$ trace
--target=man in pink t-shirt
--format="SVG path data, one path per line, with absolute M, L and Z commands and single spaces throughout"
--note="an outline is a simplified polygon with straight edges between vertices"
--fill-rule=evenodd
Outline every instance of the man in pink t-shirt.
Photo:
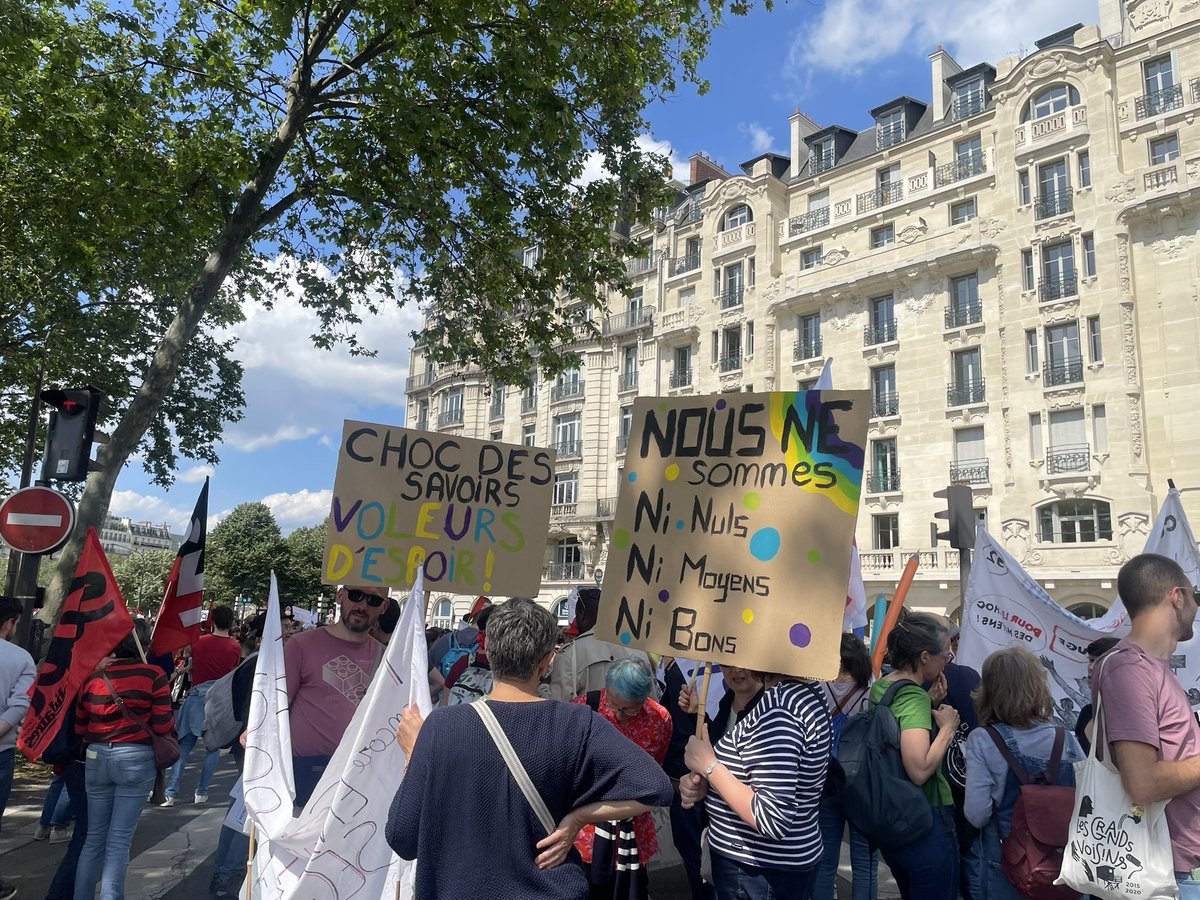
M 385 647 L 370 635 L 370 629 L 377 623 L 388 595 L 385 587 L 342 587 L 336 596 L 341 610 L 339 621 L 327 627 L 314 629 L 292 637 L 284 647 L 297 806 L 305 806 L 362 699 L 383 654 Z
M 1137 805 L 1167 800 L 1166 813 L 1181 900 L 1200 900 L 1200 835 L 1200 728 L 1187 697 L 1168 663 L 1179 642 L 1191 639 L 1198 609 L 1195 589 L 1176 561 L 1156 554 L 1140 554 L 1121 566 L 1117 588 L 1132 621 L 1131 632 L 1103 661 L 1093 685 L 1093 705 L 1102 701 L 1103 730 L 1126 790 Z M 1095 736 L 1099 738 L 1101 725 L 1097 722 Z

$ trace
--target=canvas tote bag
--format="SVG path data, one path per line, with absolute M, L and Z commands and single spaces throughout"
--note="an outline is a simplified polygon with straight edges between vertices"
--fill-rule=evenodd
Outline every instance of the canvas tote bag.
M 1055 884 L 1065 884 L 1085 894 L 1108 900 L 1126 900 L 1131 896 L 1142 900 L 1167 900 L 1178 896 L 1164 802 L 1156 802 L 1143 807 L 1135 804 L 1125 790 L 1119 773 L 1107 755 L 1107 739 L 1101 696 L 1098 692 L 1095 715 L 1095 735 L 1089 756 L 1075 765 L 1075 806 L 1060 874 Z

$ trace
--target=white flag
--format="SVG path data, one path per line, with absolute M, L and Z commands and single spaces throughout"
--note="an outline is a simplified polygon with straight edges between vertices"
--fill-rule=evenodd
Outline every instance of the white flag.
M 392 899 L 400 881 L 400 897 L 412 897 L 413 864 L 397 860 L 385 840 L 384 827 L 406 763 L 395 734 L 405 708 L 414 702 L 426 717 L 431 710 L 424 625 L 423 575 L 419 573 L 382 662 L 308 804 L 283 833 L 271 833 L 269 844 L 255 856 L 255 893 L 265 900 L 320 900 L 337 898 Z
M 290 724 L 277 579 L 273 571 L 262 639 L 256 663 L 246 734 L 246 751 L 242 779 L 247 815 L 267 837 L 281 833 L 293 820 L 294 788 Z

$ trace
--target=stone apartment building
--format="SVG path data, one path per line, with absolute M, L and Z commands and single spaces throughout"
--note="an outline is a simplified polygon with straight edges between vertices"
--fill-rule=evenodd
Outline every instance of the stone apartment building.
M 119 517 L 109 515 L 101 532 L 101 545 L 108 556 L 127 556 L 137 552 L 149 550 L 178 550 L 181 540 L 172 534 L 167 524 L 155 524 L 148 521 L 135 522 L 127 517 Z
M 908 555 L 921 554 L 910 606 L 954 613 L 960 603 L 956 550 L 930 548 L 930 524 L 944 503 L 932 494 L 952 482 L 970 483 L 979 516 L 1059 603 L 1087 617 L 1111 602 L 1118 565 L 1142 547 L 1168 483 L 1200 488 L 1200 446 L 1190 439 L 1200 375 L 1200 247 L 1196 243 L 1200 190 L 1200 8 L 1199 0 L 1099 0 L 1099 24 L 1073 26 L 1037 42 L 1035 53 L 965 68 L 940 47 L 932 54 L 930 99 L 880 97 L 868 130 L 816 125 L 799 110 L 790 120 L 790 155 L 763 154 L 730 173 L 701 155 L 692 157 L 689 184 L 674 183 L 677 203 L 650 228 L 632 232 L 645 251 L 629 261 L 633 292 L 611 297 L 599 340 L 579 344 L 580 368 L 530 388 L 507 388 L 466 367 L 433 369 L 416 346 L 407 387 L 407 421 L 416 427 L 556 448 L 558 470 L 541 600 L 558 605 L 573 583 L 590 583 L 604 562 L 634 397 L 791 389 L 812 385 L 829 358 L 835 387 L 871 389 L 872 403 L 866 482 L 857 531 L 869 597 L 892 593 Z M 469 602 L 468 598 L 435 597 L 431 618 L 447 625 Z M 1200 526 L 1200 503 L 1185 492 L 1185 505 Z

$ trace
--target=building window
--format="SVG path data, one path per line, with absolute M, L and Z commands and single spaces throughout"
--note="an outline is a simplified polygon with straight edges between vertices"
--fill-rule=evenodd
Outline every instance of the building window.
M 797 390 L 802 392 L 804 391 L 815 390 L 818 379 L 816 378 L 808 379 L 798 380 L 797 385 Z
M 1043 452 L 1042 419 L 1040 413 L 1031 413 L 1029 417 L 1030 441 L 1030 450 L 1031 458 L 1036 460 L 1042 458 Z
M 872 401 L 871 416 L 877 418 L 893 416 L 898 415 L 898 395 L 896 387 L 896 374 L 894 365 L 887 365 L 871 369 L 871 397 Z
M 575 580 L 582 577 L 583 571 L 581 548 L 576 538 L 567 538 L 555 542 L 554 561 L 550 577 L 554 580 Z
M 674 368 L 670 378 L 670 387 L 674 388 L 686 386 L 692 384 L 691 359 L 693 348 L 689 345 L 674 348 Z
M 823 256 L 822 248 L 819 244 L 818 246 L 803 250 L 801 256 L 801 270 L 808 270 L 816 267 L 821 264 Z
M 556 473 L 553 494 L 553 501 L 554 505 L 573 504 L 577 502 L 578 490 L 578 472 Z
M 877 147 L 881 149 L 891 146 L 900 142 L 904 139 L 905 133 L 903 110 L 897 109 L 880 116 L 877 120 Z
M 531 447 L 536 445 L 536 424 L 528 424 L 523 426 L 522 431 L 522 445 Z
M 745 352 L 747 356 L 753 356 L 754 352 L 754 322 L 747 322 L 745 328 L 746 333 L 745 342 Z
M 1027 206 L 1031 204 L 1031 193 L 1029 173 L 1027 169 L 1023 169 L 1018 172 L 1018 182 L 1019 204 L 1022 206 Z
M 898 514 L 891 514 L 887 515 L 877 515 L 873 517 L 873 528 L 874 548 L 878 550 L 891 550 L 899 547 L 899 531 Z
M 877 170 L 877 189 L 879 193 L 879 204 L 882 205 L 900 200 L 902 193 L 902 181 L 900 164 L 896 163 Z
M 1077 156 L 1078 179 L 1080 188 L 1086 188 L 1091 186 L 1090 157 L 1088 151 L 1080 151 Z
M 1177 134 L 1169 134 L 1157 139 L 1153 139 L 1148 142 L 1151 165 L 1160 165 L 1177 159 L 1180 155 L 1178 138 Z
M 570 624 L 569 613 L 569 598 L 563 597 L 558 600 L 555 605 L 555 613 L 559 627 L 564 627 Z
M 1080 351 L 1078 323 L 1073 321 L 1057 325 L 1049 325 L 1045 327 L 1046 354 L 1046 370 L 1044 374 L 1044 383 L 1046 387 L 1081 382 L 1083 377 L 1083 366 Z
M 894 316 L 894 296 L 890 294 L 882 297 L 874 298 L 870 301 L 870 318 L 865 337 L 865 345 L 870 346 L 896 340 L 897 334 L 896 324 Z
M 893 224 L 888 224 L 872 229 L 870 233 L 870 248 L 875 249 L 885 247 L 894 243 L 895 236 Z
M 453 627 L 453 609 L 451 600 L 447 599 L 438 600 L 433 609 L 433 614 L 431 620 L 431 627 L 438 628 L 448 629 Z
M 527 268 L 534 269 L 542 257 L 542 248 L 539 246 L 524 249 L 523 255 L 523 265 Z
M 1101 363 L 1103 360 L 1102 343 L 1100 325 L 1100 317 L 1096 315 L 1087 318 L 1087 327 L 1090 363 Z
M 737 370 L 742 367 L 742 356 L 741 329 L 737 327 L 731 327 L 723 330 L 720 334 L 720 347 L 719 368 L 721 372 L 728 372 Z
M 632 429 L 633 409 L 631 406 L 621 407 L 618 422 L 618 449 L 623 452 L 627 445 L 628 439 Z
M 1077 293 L 1076 274 L 1074 263 L 1074 245 L 1070 239 L 1060 243 L 1042 247 L 1042 272 L 1043 280 L 1041 301 L 1045 302 L 1073 296 Z
M 1081 240 L 1084 261 L 1085 277 L 1095 277 L 1097 272 L 1094 234 L 1089 232 L 1082 235 Z
M 829 137 L 814 143 L 811 148 L 810 166 L 810 173 L 815 175 L 832 168 L 835 164 L 835 150 L 833 138 Z
M 1070 183 L 1066 158 L 1047 163 L 1038 167 L 1038 179 L 1039 191 L 1037 208 L 1035 212 L 1036 218 L 1042 219 L 1070 212 L 1072 208 Z
M 958 85 L 954 89 L 952 104 L 952 119 L 957 120 L 963 119 L 983 111 L 986 105 L 986 97 L 983 80 L 978 78 Z
M 948 406 L 958 406 L 983 402 L 985 398 L 985 385 L 982 369 L 981 351 L 978 347 L 966 350 L 956 351 L 952 354 L 952 374 L 953 380 L 948 393 Z
M 900 487 L 900 475 L 897 456 L 897 444 L 894 438 L 871 441 L 872 447 L 873 470 L 869 473 L 867 490 L 878 493 L 899 491 Z
M 982 311 L 978 293 L 978 278 L 976 273 L 951 279 L 951 303 L 947 317 L 947 327 L 959 327 L 982 322 Z
M 951 225 L 963 224 L 970 221 L 977 217 L 977 208 L 975 198 L 969 198 L 965 200 L 951 205 L 950 210 Z
M 1112 540 L 1110 505 L 1106 502 L 1088 499 L 1061 500 L 1038 509 L 1039 540 L 1048 543 L 1081 543 Z
M 752 211 L 748 205 L 743 203 L 735 206 L 728 211 L 725 216 L 723 226 L 721 230 L 731 230 L 741 226 L 753 220 L 753 216 Z
M 1025 351 L 1027 366 L 1027 373 L 1032 374 L 1038 373 L 1039 369 L 1039 349 L 1037 328 L 1025 330 Z
M 570 457 L 579 455 L 581 451 L 581 417 L 579 413 L 553 417 L 553 434 L 554 448 L 559 457 Z
M 798 339 L 794 351 L 794 360 L 814 359 L 822 354 L 822 343 L 820 325 L 820 315 L 815 313 L 798 317 L 797 325 Z
M 503 439 L 503 431 L 493 431 L 490 435 L 490 440 L 494 443 L 500 443 Z
M 1070 106 L 1078 105 L 1080 101 L 1079 93 L 1075 87 L 1067 84 L 1058 84 L 1045 89 L 1033 97 L 1030 101 L 1029 107 L 1024 111 L 1022 121 L 1027 121 L 1031 118 L 1037 120 L 1045 118 L 1063 111 Z
M 1137 99 L 1136 106 L 1139 119 L 1158 115 L 1183 106 L 1182 85 L 1176 85 L 1171 57 L 1169 54 L 1144 63 L 1144 80 L 1145 96 Z
M 1031 249 L 1025 249 L 1021 251 L 1022 269 L 1022 283 L 1024 291 L 1033 291 L 1035 287 L 1034 279 L 1035 279 L 1034 271 L 1033 253 Z
M 1087 472 L 1091 468 L 1084 413 L 1083 408 L 1063 410 L 1054 410 L 1049 413 L 1049 438 L 1046 456 L 1046 474 L 1054 474 L 1074 472 Z

